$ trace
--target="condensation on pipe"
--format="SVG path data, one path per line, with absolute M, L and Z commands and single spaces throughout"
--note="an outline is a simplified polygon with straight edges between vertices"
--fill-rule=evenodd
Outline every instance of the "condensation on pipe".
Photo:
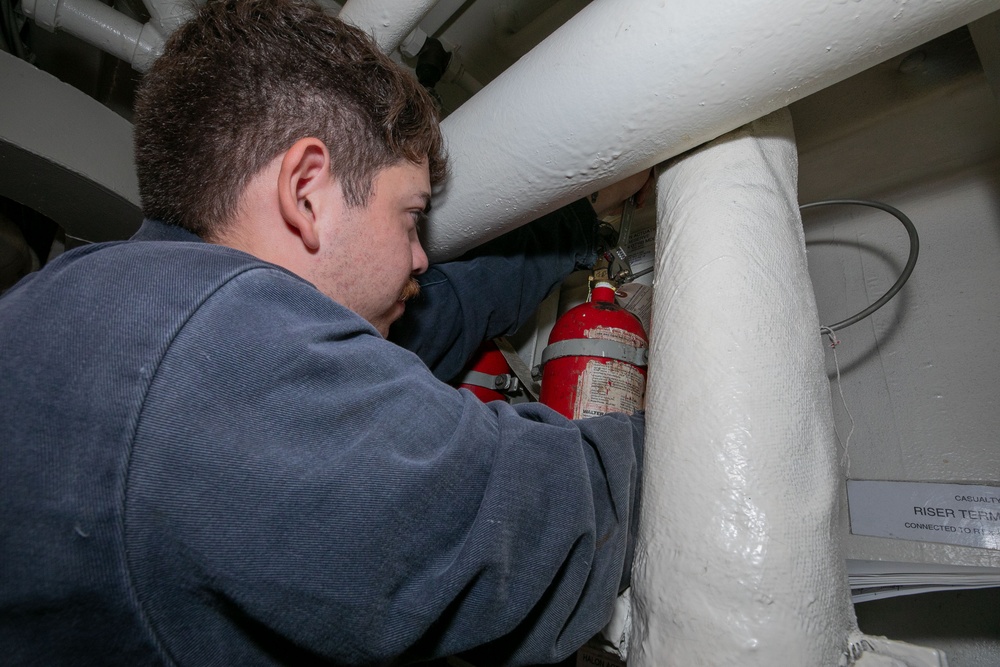
M 411 33 L 434 6 L 438 0 L 348 0 L 338 15 L 340 19 L 370 33 L 384 53 L 390 53 L 396 50 L 407 36 Z
M 50 31 L 62 30 L 132 65 L 138 71 L 146 71 L 163 50 L 164 37 L 152 23 L 143 24 L 96 0 L 22 0 L 22 11 L 40 26 Z
M 849 648 L 849 638 L 856 630 L 838 529 L 838 469 L 830 393 L 797 201 L 797 156 L 789 111 L 781 109 L 672 162 L 660 174 L 657 185 L 658 224 L 641 524 L 632 579 L 633 632 L 629 649 L 629 667 L 677 665 L 837 665 Z
M 433 260 L 446 259 L 621 178 L 644 169 L 1000 8 L 1000 0 L 865 2 L 854 0 L 803 2 L 799 0 L 762 0 L 728 3 L 722 12 L 717 4 L 696 0 L 595 0 L 446 119 L 443 124 L 451 163 L 449 184 L 437 198 L 428 228 L 427 247 Z

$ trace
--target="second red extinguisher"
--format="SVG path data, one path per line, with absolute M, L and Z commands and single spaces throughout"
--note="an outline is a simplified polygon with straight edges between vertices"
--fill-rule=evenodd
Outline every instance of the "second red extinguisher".
M 499 400 L 509 401 L 510 396 L 518 390 L 518 383 L 506 359 L 494 341 L 485 341 L 476 352 L 457 381 L 459 388 L 467 389 L 484 402 Z

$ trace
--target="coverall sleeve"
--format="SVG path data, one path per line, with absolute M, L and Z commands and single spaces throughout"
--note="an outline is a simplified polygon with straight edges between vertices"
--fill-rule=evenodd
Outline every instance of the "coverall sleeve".
M 579 647 L 608 621 L 623 571 L 641 466 L 643 419 L 614 413 L 576 423 L 539 404 L 484 403 L 435 379 L 418 356 L 381 338 L 367 322 L 277 269 L 255 269 L 234 278 L 204 302 L 176 336 L 156 370 L 136 428 L 127 489 L 126 546 L 136 590 L 152 627 L 177 663 L 259 664 L 278 654 L 348 665 L 396 664 L 479 650 L 485 665 L 518 665 L 558 661 Z M 225 637 L 226 655 L 214 656 Z
M 597 219 L 587 200 L 579 200 L 479 247 L 457 260 L 432 266 L 420 278 L 421 296 L 409 303 L 405 314 L 391 329 L 389 339 L 416 353 L 440 380 L 448 381 L 455 377 L 483 341 L 513 332 L 532 315 L 540 302 L 574 269 L 592 266 L 595 260 L 595 232 Z

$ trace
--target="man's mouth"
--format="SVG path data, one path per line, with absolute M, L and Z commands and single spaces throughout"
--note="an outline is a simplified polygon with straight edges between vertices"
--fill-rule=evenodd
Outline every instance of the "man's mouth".
M 404 302 L 418 296 L 420 292 L 420 287 L 419 283 L 416 279 L 411 277 L 405 285 L 400 294 L 399 301 Z

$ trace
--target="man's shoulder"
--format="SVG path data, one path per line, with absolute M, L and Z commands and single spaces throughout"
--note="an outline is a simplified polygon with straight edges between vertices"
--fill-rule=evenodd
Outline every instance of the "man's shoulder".
M 210 279 L 255 268 L 267 268 L 286 273 L 283 269 L 244 252 L 225 246 L 202 242 L 164 241 L 130 240 L 131 241 L 94 244 L 68 254 L 69 262 L 87 266 L 91 270 L 105 270 L 120 267 L 134 267 L 151 272 L 169 272 L 179 277 L 188 275 L 193 279 Z
M 215 290 L 235 277 L 248 271 L 262 270 L 269 274 L 297 281 L 301 279 L 279 267 L 232 248 L 200 242 L 153 241 L 133 240 L 88 245 L 63 254 L 10 291 L 15 294 L 22 288 L 32 293 L 55 292 L 64 298 L 89 294 L 100 295 L 153 295 L 160 293 L 180 299 L 191 299 Z
M 258 286 L 269 283 L 285 285 L 282 291 L 321 295 L 305 281 L 281 268 L 234 249 L 199 242 L 125 241 L 89 245 L 64 253 L 37 272 L 28 276 L 0 298 L 0 318 L 7 323 L 0 330 L 0 338 L 15 337 L 30 330 L 50 338 L 84 337 L 93 340 L 119 341 L 122 345 L 148 339 L 151 344 L 172 338 L 190 317 L 218 294 L 235 294 L 229 285 L 252 283 Z

